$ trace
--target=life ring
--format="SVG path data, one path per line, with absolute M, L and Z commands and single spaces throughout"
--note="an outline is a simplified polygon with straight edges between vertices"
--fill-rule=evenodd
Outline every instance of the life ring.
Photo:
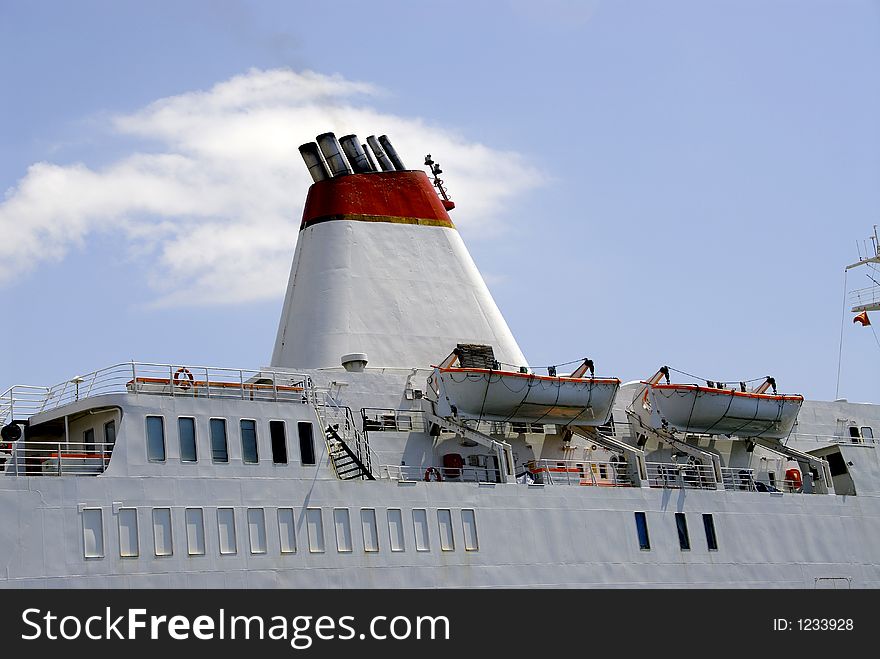
M 191 388 L 194 382 L 194 377 L 190 370 L 186 367 L 182 367 L 177 369 L 173 377 L 173 382 L 175 386 L 185 390 Z
M 785 479 L 791 486 L 795 490 L 799 490 L 803 486 L 801 473 L 799 469 L 795 468 L 788 468 L 785 473 Z
M 433 481 L 438 482 L 442 481 L 442 476 L 440 472 L 437 468 L 432 466 L 426 469 L 424 476 L 424 480 L 427 482 Z

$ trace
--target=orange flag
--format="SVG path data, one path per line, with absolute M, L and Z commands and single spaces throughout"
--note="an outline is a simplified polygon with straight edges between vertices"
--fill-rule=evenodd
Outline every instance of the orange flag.
M 863 311 L 863 312 L 854 317 L 853 322 L 854 323 L 858 322 L 862 324 L 862 326 L 867 326 L 871 324 L 871 323 L 868 317 L 867 311 Z

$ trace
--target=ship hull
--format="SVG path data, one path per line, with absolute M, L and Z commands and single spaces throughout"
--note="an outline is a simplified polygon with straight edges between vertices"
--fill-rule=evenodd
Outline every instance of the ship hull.
M 178 479 L 64 478 L 19 477 L 2 479 L 0 494 L 0 553 L 5 561 L 0 587 L 113 588 L 441 588 L 502 587 L 604 588 L 687 587 L 749 588 L 880 587 L 880 563 L 875 548 L 880 540 L 880 502 L 877 498 L 711 491 L 668 491 L 645 488 L 590 488 L 463 483 L 409 483 L 284 479 L 249 482 L 191 478 Z M 120 557 L 118 510 L 136 508 L 139 525 L 137 557 Z M 83 510 L 102 510 L 102 558 L 84 558 Z M 173 552 L 166 556 L 154 556 L 153 509 L 171 507 Z M 205 522 L 205 555 L 188 555 L 187 509 L 202 509 Z M 221 555 L 217 524 L 217 508 L 234 509 L 236 552 Z M 283 553 L 277 522 L 279 509 L 292 509 L 296 523 L 296 552 Z M 250 553 L 252 510 L 259 510 L 266 521 L 265 553 Z M 403 550 L 391 551 L 387 511 L 399 511 L 403 522 Z M 364 551 L 364 511 L 376 511 L 378 551 Z M 474 510 L 477 548 L 466 549 L 461 511 Z M 444 552 L 437 520 L 449 510 L 453 523 L 452 548 Z M 646 513 L 651 549 L 640 549 L 633 513 Z M 690 550 L 680 549 L 674 513 L 685 513 L 690 531 Z M 717 533 L 718 551 L 709 551 L 702 522 L 711 513 Z M 418 549 L 413 517 L 428 519 L 427 549 Z M 322 551 L 308 522 L 317 515 L 323 518 Z M 341 531 L 340 518 L 350 521 L 350 534 Z

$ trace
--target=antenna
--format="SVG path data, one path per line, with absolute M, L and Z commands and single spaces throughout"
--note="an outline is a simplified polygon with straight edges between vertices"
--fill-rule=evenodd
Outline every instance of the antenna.
M 424 163 L 429 169 L 431 173 L 434 177 L 433 184 L 437 189 L 444 202 L 444 206 L 449 210 L 454 207 L 454 203 L 450 199 L 445 188 L 443 180 L 438 177 L 442 172 L 440 165 L 433 160 L 431 154 L 427 154 Z

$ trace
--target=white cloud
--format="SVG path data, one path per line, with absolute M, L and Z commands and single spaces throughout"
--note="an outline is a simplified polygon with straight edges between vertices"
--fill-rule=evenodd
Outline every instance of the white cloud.
M 97 170 L 81 163 L 65 166 L 42 162 L 33 165 L 0 205 L 0 286 L 47 261 L 60 261 L 72 246 L 85 246 L 94 232 L 121 232 L 157 296 L 156 304 L 226 304 L 277 297 L 284 291 L 306 190 L 311 181 L 296 147 L 329 130 L 342 134 L 389 134 L 408 167 L 420 167 L 424 154 L 430 151 L 441 161 L 458 208 L 453 217 L 459 225 L 484 228 L 498 226 L 499 212 L 515 195 L 540 183 L 542 176 L 515 153 L 500 152 L 415 118 L 395 116 L 372 108 L 366 101 L 381 99 L 382 91 L 367 83 L 349 81 L 341 77 L 286 70 L 253 70 L 204 90 L 157 100 L 136 113 L 114 117 L 111 123 L 116 139 L 137 141 L 141 149 Z

